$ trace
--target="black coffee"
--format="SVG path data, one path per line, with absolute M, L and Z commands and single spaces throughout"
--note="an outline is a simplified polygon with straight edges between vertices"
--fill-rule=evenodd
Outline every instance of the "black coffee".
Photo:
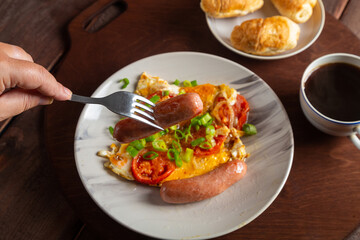
M 312 72 L 305 84 L 305 93 L 311 104 L 320 112 L 326 116 L 336 120 L 345 121 L 355 121 L 360 120 L 360 68 L 356 66 L 345 63 L 332 63 L 321 66 L 313 72 Z

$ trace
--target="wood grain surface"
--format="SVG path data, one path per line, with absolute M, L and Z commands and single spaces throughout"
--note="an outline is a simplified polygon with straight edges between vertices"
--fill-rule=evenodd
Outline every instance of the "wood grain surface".
M 156 36 L 162 36 L 161 28 L 156 30 L 168 16 L 164 13 L 160 13 L 159 19 L 149 15 L 162 11 L 174 10 L 174 14 L 162 41 L 154 44 L 149 39 L 144 41 L 146 49 L 139 48 L 140 39 L 125 42 L 127 50 L 122 50 L 125 60 L 114 58 L 115 62 L 106 66 L 92 60 L 88 62 L 79 57 L 79 69 L 96 64 L 99 72 L 93 76 L 85 72 L 86 79 L 91 82 L 95 79 L 104 79 L 120 67 L 145 56 L 169 50 L 192 50 L 212 53 L 232 59 L 254 71 L 267 81 L 279 96 L 284 104 L 289 115 L 295 134 L 295 148 L 294 165 L 287 184 L 275 202 L 257 219 L 242 229 L 218 239 L 343 239 L 360 223 L 359 196 L 359 168 L 356 161 L 360 159 L 359 154 L 346 138 L 335 138 L 320 133 L 312 127 L 300 113 L 297 96 L 297 91 L 299 72 L 310 61 L 320 54 L 336 51 L 347 51 L 359 54 L 360 28 L 359 24 L 360 0 L 322 0 L 328 13 L 324 32 L 314 46 L 303 53 L 290 59 L 299 64 L 294 72 L 280 66 L 288 64 L 287 60 L 276 61 L 277 66 L 272 67 L 270 62 L 260 62 L 243 58 L 231 53 L 219 44 L 206 29 L 204 18 L 198 8 L 198 4 L 187 2 L 177 7 L 178 1 L 159 2 L 161 9 L 153 9 L 148 0 L 144 4 L 132 5 L 145 13 Z M 54 154 L 63 150 L 59 146 L 70 146 L 69 139 L 73 136 L 73 132 L 66 133 L 63 140 L 59 136 L 65 132 L 60 129 L 45 131 L 51 124 L 55 125 L 61 121 L 50 123 L 44 128 L 43 107 L 38 107 L 9 120 L 0 123 L 0 239 L 104 239 L 104 229 L 119 229 L 124 239 L 148 239 L 143 236 L 131 232 L 116 225 L 106 215 L 99 213 L 94 203 L 88 199 L 73 167 L 73 153 L 69 153 L 61 158 L 61 162 L 50 162 Z M 29 52 L 36 62 L 55 72 L 57 63 L 64 57 L 64 63 L 59 65 L 59 73 L 62 77 L 67 58 L 71 58 L 70 40 L 67 31 L 68 23 L 95 0 L 52 1 L 46 0 L 3 0 L 0 4 L 0 41 L 19 45 Z M 132 37 L 136 31 L 143 30 L 149 36 L 147 22 L 143 19 L 139 23 L 134 15 L 125 25 Z M 100 36 L 95 34 L 88 40 L 74 44 L 82 45 L 86 48 L 100 42 L 105 45 Z M 102 24 L 102 17 L 93 22 L 87 22 L 88 32 Z M 205 35 L 195 38 L 196 41 L 210 40 L 209 44 L 202 46 L 194 42 L 192 36 L 196 36 L 198 30 Z M 51 158 L 49 158 L 45 145 L 58 140 L 58 150 L 53 146 L 49 148 Z M 90 93 L 98 86 L 94 84 L 86 90 L 80 88 L 79 92 Z M 196 14 L 187 19 L 177 9 Z M 76 117 L 80 110 L 72 105 L 70 114 Z M 68 84 L 78 90 L 77 79 Z M 67 66 L 77 77 L 82 74 Z M 55 105 L 47 108 L 51 112 L 59 106 Z M 264 69 L 269 70 L 273 74 L 260 73 Z M 109 28 L 108 35 L 118 32 Z M 178 31 L 171 38 L 170 33 L 174 33 L 173 26 Z M 91 36 L 86 32 L 81 32 L 81 36 Z M 82 220 L 88 221 L 89 225 L 84 225 Z M 78 30 L 74 29 L 72 33 L 78 34 Z M 48 143 L 44 137 L 44 130 L 47 137 Z M 139 26 L 136 30 L 130 26 Z M 200 26 L 193 26 L 196 21 Z M 308 196 L 309 191 L 315 194 Z M 89 221 L 96 218 L 97 222 Z M 147 15 L 147 9 L 152 9 Z
M 194 51 L 205 52 L 221 56 L 237 62 L 255 72 L 272 87 L 284 104 L 293 127 L 295 139 L 295 149 L 294 164 L 288 181 L 280 195 L 265 213 L 244 228 L 218 239 L 306 239 L 310 236 L 315 239 L 337 239 L 345 237 L 358 223 L 360 218 L 360 206 L 351 205 L 360 199 L 359 180 L 360 165 L 356 163 L 360 156 L 360 152 L 345 138 L 334 138 L 321 133 L 312 127 L 302 114 L 298 98 L 299 81 L 304 70 L 311 61 L 324 54 L 334 52 L 345 52 L 360 54 L 360 46 L 357 38 L 328 14 L 323 33 L 312 47 L 300 54 L 288 59 L 266 62 L 245 58 L 227 50 L 217 42 L 208 30 L 203 14 L 195 1 L 157 1 L 158 5 L 149 0 L 135 1 L 128 2 L 127 10 L 99 31 L 90 33 L 81 28 L 86 20 L 105 6 L 108 1 L 99 1 L 74 19 L 70 25 L 71 48 L 56 74 L 57 79 L 65 83 L 76 93 L 90 95 L 106 78 L 119 69 L 139 59 L 159 53 L 175 51 Z M 74 163 L 73 142 L 76 124 L 82 107 L 77 104 L 56 103 L 46 111 L 46 143 L 63 190 L 83 220 L 100 235 L 115 239 L 119 236 L 140 239 L 144 237 L 121 227 L 98 208 L 85 191 L 79 179 Z M 340 32 L 343 38 L 337 38 Z M 103 230 L 107 227 L 113 231 Z M 187 18 L 182 17 L 186 12 Z

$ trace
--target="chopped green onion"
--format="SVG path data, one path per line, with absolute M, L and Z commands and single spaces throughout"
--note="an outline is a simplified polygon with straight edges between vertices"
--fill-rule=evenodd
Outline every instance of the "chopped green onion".
M 187 92 L 185 90 L 181 89 L 179 93 L 179 95 L 185 94 Z
M 187 142 L 189 137 L 191 137 L 192 139 L 191 128 L 192 125 L 190 124 L 188 128 L 185 129 L 185 141 Z
M 175 131 L 176 130 L 178 126 L 176 125 L 174 125 L 170 127 L 170 131 L 171 130 Z
M 189 80 L 185 80 L 183 83 L 184 86 L 187 87 L 191 87 L 192 85 L 190 81 Z
M 168 96 L 169 94 L 169 90 L 166 90 L 162 91 L 162 96 Z
M 166 135 L 169 131 L 168 129 L 164 129 L 164 130 L 159 132 L 160 136 L 162 136 Z
M 151 102 L 155 103 L 160 100 L 160 96 L 156 95 L 155 95 L 149 99 Z
M 134 147 L 130 145 L 126 148 L 126 150 L 130 155 L 130 156 L 134 157 L 138 154 L 139 150 L 138 150 Z
M 180 81 L 177 79 L 176 79 L 173 84 L 177 86 L 181 85 L 180 84 Z
M 144 148 L 146 143 L 146 140 L 144 139 L 139 139 L 141 140 L 136 140 L 130 143 L 129 144 L 129 145 L 134 147 L 138 150 L 140 150 Z
M 174 149 L 169 149 L 167 152 L 167 156 L 169 159 L 170 160 L 175 160 L 175 155 L 179 153 Z
M 114 129 L 112 126 L 109 126 L 108 131 L 109 129 L 110 134 L 113 135 Z
M 124 79 L 120 79 L 119 82 L 119 83 L 124 82 L 124 83 L 121 87 L 121 89 L 125 89 L 128 85 L 129 83 L 129 79 L 127 78 L 122 78 Z
M 244 124 L 242 128 L 246 135 L 254 135 L 258 132 L 257 131 L 256 127 L 252 124 Z
M 193 87 L 198 85 L 197 82 L 197 80 L 193 80 L 192 82 L 191 80 L 191 84 Z
M 152 160 L 159 156 L 159 154 L 153 151 L 149 151 L 145 153 L 142 157 L 147 160 Z
M 182 139 L 186 136 L 185 135 L 181 130 L 176 129 L 174 133 L 174 137 L 177 139 Z
M 215 127 L 212 125 L 210 125 L 206 127 L 206 135 L 209 136 L 214 136 L 215 134 Z
M 151 142 L 155 140 L 159 137 L 161 136 L 159 135 L 161 134 L 158 133 L 154 134 L 145 138 L 146 142 Z
M 191 159 L 192 161 L 194 150 L 189 148 L 186 148 L 186 150 L 184 154 L 183 155 L 182 160 L 185 162 L 190 162 Z
M 175 160 L 175 163 L 177 167 L 181 167 L 183 163 L 180 157 L 178 152 L 175 152 L 174 156 Z
M 212 144 L 206 141 L 207 142 L 203 142 L 198 146 L 203 149 L 208 149 L 212 148 Z
M 212 119 L 210 120 L 205 124 L 204 125 L 205 127 L 210 126 L 213 122 L 214 118 L 210 118 Z
M 182 148 L 179 142 L 178 142 L 174 140 L 173 139 L 172 144 L 173 149 L 174 149 L 180 153 L 181 151 L 182 153 Z
M 199 121 L 201 125 L 206 125 L 212 118 L 210 114 L 208 113 L 205 114 L 201 117 Z
M 166 145 L 165 141 L 161 140 L 156 140 L 152 142 L 152 144 L 153 148 L 157 151 L 162 151 L 164 152 L 168 150 Z
M 201 138 L 198 138 L 192 141 L 191 144 L 193 147 L 199 145 L 201 143 L 206 141 L 207 140 L 203 137 L 199 137 Z

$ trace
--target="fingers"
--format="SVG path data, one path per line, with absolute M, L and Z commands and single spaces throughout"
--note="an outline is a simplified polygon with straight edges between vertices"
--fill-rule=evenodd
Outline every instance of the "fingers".
M 47 105 L 52 103 L 53 99 L 49 97 L 45 97 L 41 95 L 35 91 L 27 91 L 22 89 L 16 88 L 0 96 L 0 121 L 19 114 L 27 110 L 39 105 Z
M 33 60 L 30 54 L 29 54 L 24 50 L 20 47 L 13 45 L 8 44 L 0 42 L 0 47 L 1 51 L 9 57 L 11 58 L 28 61 L 33 62 Z
M 40 93 L 48 97 L 53 98 L 56 100 L 69 100 L 72 94 L 70 90 L 66 88 L 58 82 L 56 80 L 45 68 L 37 64 L 28 61 L 10 58 L 0 61 L 0 76 L 3 78 L 0 78 L 0 93 L 6 89 L 11 88 L 18 87 L 23 89 L 32 90 L 36 90 Z

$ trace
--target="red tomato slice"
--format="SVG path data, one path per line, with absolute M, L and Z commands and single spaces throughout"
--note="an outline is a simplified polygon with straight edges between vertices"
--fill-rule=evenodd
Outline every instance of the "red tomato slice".
M 238 119 L 238 123 L 236 127 L 239 130 L 241 130 L 244 123 L 246 123 L 247 119 L 247 114 L 249 111 L 250 110 L 249 105 L 247 101 L 244 96 L 238 94 L 237 96 L 237 100 L 233 107 L 234 109 L 235 115 Z
M 214 138 L 215 142 L 216 142 L 215 146 L 209 149 L 205 149 L 201 148 L 198 146 L 195 148 L 194 153 L 195 156 L 202 157 L 217 153 L 221 150 L 221 147 L 226 138 L 227 137 L 223 135 L 219 135 L 215 137 Z
M 239 130 L 241 130 L 244 123 L 246 123 L 247 119 L 247 114 L 249 111 L 249 105 L 247 101 L 244 96 L 238 94 L 237 97 L 235 104 L 233 105 L 233 109 L 235 117 L 238 119 L 238 124 L 234 127 L 238 129 Z M 228 107 L 226 103 L 224 103 L 224 106 L 220 107 L 219 110 L 219 115 L 223 124 L 229 127 L 230 116 Z M 225 98 L 223 97 L 218 97 L 216 100 L 217 104 L 218 103 L 225 100 Z
M 155 151 L 159 156 L 151 160 L 143 159 L 143 155 L 150 150 L 146 149 L 142 149 L 138 154 L 132 161 L 132 172 L 135 180 L 141 183 L 152 185 L 156 185 L 166 178 L 174 171 L 176 167 L 174 162 L 170 161 L 167 157 L 166 152 L 159 152 Z

